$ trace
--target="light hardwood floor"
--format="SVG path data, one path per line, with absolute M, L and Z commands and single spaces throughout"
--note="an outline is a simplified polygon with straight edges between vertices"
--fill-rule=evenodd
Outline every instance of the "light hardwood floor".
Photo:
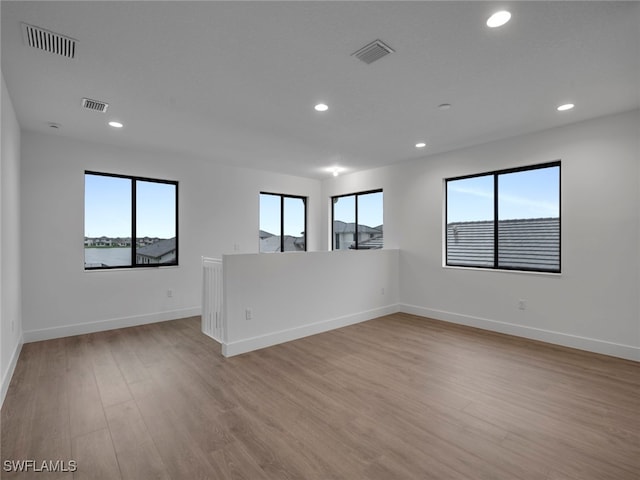
M 371 480 L 418 479 L 637 480 L 640 475 L 640 364 L 402 314 L 397 314 L 229 359 L 222 358 L 217 344 L 199 332 L 199 317 L 24 345 L 2 412 L 2 460 L 76 460 L 77 473 L 2 473 L 2 478 L 67 479 L 222 479 Z

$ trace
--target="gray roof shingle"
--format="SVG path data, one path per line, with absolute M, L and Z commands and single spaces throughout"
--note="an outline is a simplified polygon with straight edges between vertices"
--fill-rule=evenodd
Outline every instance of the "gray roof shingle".
M 280 252 L 281 242 L 281 237 L 276 235 L 260 239 L 260 252 L 264 253 L 275 252 Z M 295 237 L 288 235 L 284 235 L 284 247 L 285 251 L 304 251 L 305 247 L 304 237 Z
M 498 267 L 506 268 L 560 271 L 560 218 L 536 218 L 530 219 L 503 220 L 498 222 Z M 455 222 L 447 224 L 447 264 L 456 265 L 493 267 L 494 261 L 494 221 L 477 221 L 475 222 Z
M 176 241 L 175 237 L 173 238 L 160 240 L 150 245 L 136 249 L 136 255 L 142 255 L 151 258 L 159 258 L 168 253 L 176 249 Z
M 355 233 L 356 224 L 352 222 L 348 223 L 338 220 L 334 220 L 333 230 L 334 234 L 339 233 Z M 369 233 L 371 234 L 382 233 L 382 226 L 375 228 L 370 227 L 365 225 L 359 224 L 358 227 L 358 231 L 361 233 Z
M 358 249 L 382 249 L 384 245 L 384 240 L 382 235 L 380 235 L 358 243 Z M 348 248 L 355 248 L 355 245 L 353 245 Z

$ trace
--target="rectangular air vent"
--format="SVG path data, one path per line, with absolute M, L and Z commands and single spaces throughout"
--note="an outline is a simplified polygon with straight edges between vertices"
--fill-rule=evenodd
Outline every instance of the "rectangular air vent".
M 370 64 L 379 59 L 389 54 L 394 52 L 394 50 L 379 39 L 368 44 L 352 54 L 352 55 L 364 62 Z
M 75 39 L 34 26 L 22 23 L 23 34 L 25 42 L 28 46 L 35 48 L 54 54 L 60 55 L 71 59 L 75 59 L 77 42 Z
M 87 98 L 82 98 L 82 107 L 93 111 L 97 111 L 103 113 L 107 111 L 109 105 L 105 102 L 100 101 Z

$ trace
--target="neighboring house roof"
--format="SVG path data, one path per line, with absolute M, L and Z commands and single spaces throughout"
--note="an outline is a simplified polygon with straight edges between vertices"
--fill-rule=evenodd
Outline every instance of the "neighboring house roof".
M 263 230 L 259 230 L 259 237 L 260 239 L 264 239 L 269 237 L 273 237 L 274 236 L 273 234 Z
M 334 234 L 339 233 L 355 233 L 356 229 L 355 230 L 356 224 L 352 222 L 350 223 L 343 222 L 338 220 L 334 220 L 334 226 L 333 230 Z M 374 228 L 364 225 L 359 224 L 358 227 L 358 231 L 362 233 L 372 233 L 370 234 L 382 233 L 382 228 Z
M 504 220 L 498 222 L 499 266 L 512 268 L 559 269 L 560 255 L 559 247 L 560 243 L 560 223 L 559 218 L 537 218 L 529 219 Z M 447 263 L 481 266 L 493 266 L 493 255 L 494 221 L 478 221 L 476 222 L 455 222 L 447 224 Z
M 151 258 L 160 258 L 164 255 L 171 252 L 176 250 L 176 241 L 175 237 L 173 238 L 160 240 L 150 245 L 143 247 L 137 249 L 135 254 L 145 256 Z
M 379 236 L 373 237 L 365 241 L 358 243 L 358 249 L 383 249 L 383 236 L 381 235 Z M 355 244 L 349 247 L 354 249 Z
M 280 236 L 271 236 L 260 240 L 260 252 L 266 253 L 273 252 L 280 252 Z M 284 238 L 284 247 L 285 251 L 304 251 L 304 237 L 296 237 L 285 235 Z

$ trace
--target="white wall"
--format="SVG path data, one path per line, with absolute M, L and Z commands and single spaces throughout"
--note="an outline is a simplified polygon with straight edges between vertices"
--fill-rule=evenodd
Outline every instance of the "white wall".
M 397 311 L 398 293 L 398 250 L 363 250 L 353 251 L 245 255 L 227 255 L 223 257 L 224 283 L 225 329 L 223 333 L 223 354 L 230 356 L 359 322 Z M 246 309 L 251 309 L 252 319 L 246 319 Z
M 2 381 L 0 395 L 0 406 L 4 400 L 22 344 L 21 282 L 20 257 L 20 130 L 14 109 L 6 87 L 4 78 L 2 75 L 1 111 L 0 202 L 0 352 L 0 373 Z
M 360 173 L 319 181 L 229 167 L 198 159 L 78 141 L 55 135 L 22 132 L 21 175 L 23 328 L 28 341 L 197 314 L 200 307 L 200 257 L 234 253 L 236 243 L 241 253 L 258 253 L 259 190 L 309 196 L 308 239 L 310 251 L 329 248 L 329 199 L 333 195 L 383 188 L 385 205 L 385 248 L 399 249 L 398 300 L 404 311 L 631 358 L 639 358 L 640 268 L 639 164 L 638 129 L 640 114 L 635 111 Z M 443 202 L 443 178 L 556 160 L 562 160 L 562 275 L 549 275 L 442 268 Z M 174 268 L 85 272 L 83 268 L 83 175 L 84 169 L 180 180 L 180 267 Z M 252 322 L 250 331 L 234 332 L 229 342 L 267 335 L 259 322 Z M 260 263 L 288 262 L 288 255 L 255 256 Z M 322 310 L 308 322 L 329 320 L 343 314 Z M 336 302 L 347 316 L 358 314 L 345 298 Z M 3 171 L 3 253 L 6 248 L 5 192 Z M 231 311 L 231 316 L 244 315 L 242 300 Z M 527 300 L 527 311 L 517 310 L 518 299 Z M 291 329 L 292 325 L 276 325 L 276 331 Z M 19 246 L 14 228 L 13 239 L 15 249 Z M 260 294 L 259 283 L 249 289 Z M 252 305 L 260 316 L 264 307 Z M 171 299 L 165 295 L 169 288 L 175 293 Z M 18 207 L 10 207 L 15 220 Z
M 321 234 L 313 228 L 320 223 L 319 181 L 224 166 L 208 161 L 160 152 L 140 151 L 70 139 L 57 135 L 22 132 L 22 259 L 23 317 L 25 342 L 199 314 L 201 301 L 201 256 L 218 257 L 231 252 L 258 252 L 259 191 L 266 191 L 308 196 L 309 250 L 318 249 Z M 83 254 L 84 170 L 133 175 L 179 181 L 179 267 L 100 271 L 85 271 Z M 173 289 L 173 296 L 168 298 L 166 292 Z
M 326 180 L 323 186 L 326 213 L 330 195 L 384 187 L 385 215 L 385 245 L 400 249 L 400 307 L 403 311 L 590 350 L 640 360 L 640 309 L 638 298 L 640 290 L 639 167 L 640 112 L 636 110 L 507 140 L 424 158 L 416 161 Z M 562 160 L 562 275 L 552 275 L 450 268 L 443 268 L 443 178 L 545 162 Z M 518 299 L 527 300 L 527 311 L 518 310 Z

